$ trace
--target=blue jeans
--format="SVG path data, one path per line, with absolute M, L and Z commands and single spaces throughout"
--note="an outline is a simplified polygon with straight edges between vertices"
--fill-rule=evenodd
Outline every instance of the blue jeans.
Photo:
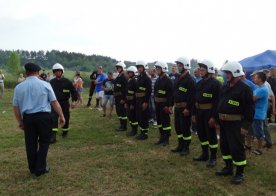
M 264 125 L 265 121 L 264 120 L 254 119 L 252 125 L 252 127 L 254 131 L 254 134 L 258 140 L 259 139 L 265 138 L 264 129 Z

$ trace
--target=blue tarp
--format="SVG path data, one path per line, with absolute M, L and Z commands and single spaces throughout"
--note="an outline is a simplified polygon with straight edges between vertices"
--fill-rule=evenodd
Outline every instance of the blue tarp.
M 268 50 L 264 52 L 251 57 L 246 58 L 240 61 L 241 64 L 246 73 L 247 78 L 250 77 L 250 74 L 255 71 L 258 70 L 269 69 L 273 67 L 276 68 L 276 50 Z

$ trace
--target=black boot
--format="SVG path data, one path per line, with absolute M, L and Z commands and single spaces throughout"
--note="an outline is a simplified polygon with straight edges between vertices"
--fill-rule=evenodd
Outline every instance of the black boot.
M 189 140 L 184 140 L 184 144 L 182 149 L 180 153 L 181 156 L 185 156 L 189 154 L 189 146 L 191 141 Z
M 159 139 L 155 144 L 155 145 L 159 145 L 163 143 L 165 138 L 164 137 L 164 132 L 162 128 L 159 128 L 159 131 L 160 135 Z
M 161 145 L 165 147 L 165 146 L 169 145 L 169 141 L 170 133 L 164 133 L 164 139 Z
M 135 138 L 138 140 L 146 140 L 148 137 L 147 132 L 143 131 L 141 131 L 141 133 Z
M 52 144 L 56 143 L 56 132 L 52 131 L 50 141 L 51 145 Z
M 68 135 L 68 131 L 63 131 L 62 134 L 62 138 L 65 139 L 66 139 Z
M 178 146 L 170 151 L 174 153 L 181 152 L 183 147 L 184 141 L 184 139 L 182 138 L 178 138 Z
M 128 137 L 135 136 L 137 133 L 137 126 L 132 126 L 132 130 L 129 132 L 127 134 Z
M 216 175 L 220 176 L 224 176 L 233 175 L 233 166 L 231 158 L 230 160 L 225 160 L 225 162 L 226 166 L 220 170 L 216 172 Z
M 91 105 L 91 98 L 88 99 L 87 107 L 90 107 Z
M 124 125 L 123 122 L 124 124 L 123 120 L 120 119 L 120 124 L 119 128 L 116 129 L 116 131 L 121 132 L 122 131 L 126 131 L 125 127 L 124 129 Z
M 241 184 L 244 180 L 244 166 L 235 166 L 237 167 L 235 176 L 231 179 L 231 183 L 237 185 Z
M 127 120 L 122 120 L 122 126 L 125 132 L 127 129 Z
M 199 156 L 193 158 L 194 161 L 206 161 L 210 158 L 209 157 L 208 147 L 209 149 L 208 145 L 201 146 L 202 148 L 202 154 Z
M 210 158 L 207 164 L 206 163 L 206 167 L 212 168 L 215 167 L 216 163 L 216 160 L 217 148 L 210 148 L 211 154 Z

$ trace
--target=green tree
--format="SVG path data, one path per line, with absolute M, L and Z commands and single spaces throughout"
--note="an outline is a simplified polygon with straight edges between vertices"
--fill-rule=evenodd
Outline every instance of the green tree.
M 21 71 L 22 73 L 22 67 L 20 65 L 20 57 L 17 52 L 13 51 L 12 53 L 11 51 L 7 64 L 8 73 L 9 72 L 14 75 L 18 75 Z

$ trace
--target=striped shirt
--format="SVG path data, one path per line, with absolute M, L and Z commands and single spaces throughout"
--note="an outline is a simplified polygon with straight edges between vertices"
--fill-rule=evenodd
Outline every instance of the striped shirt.
M 158 77 L 155 75 L 150 77 L 152 82 L 152 87 L 151 96 L 154 96 L 154 88 L 156 81 Z

